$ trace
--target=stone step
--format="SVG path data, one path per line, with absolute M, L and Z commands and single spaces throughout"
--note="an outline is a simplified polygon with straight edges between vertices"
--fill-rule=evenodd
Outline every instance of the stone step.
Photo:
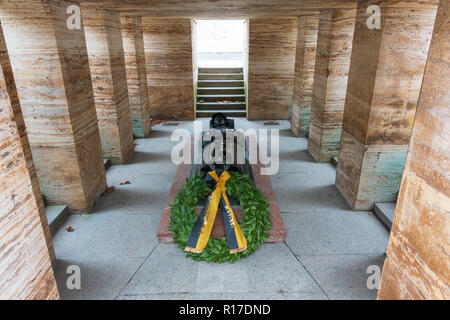
M 235 102 L 239 101 L 244 102 L 245 100 L 245 94 L 228 94 L 226 95 L 197 95 L 197 101 L 200 102 L 213 102 L 224 101 Z
M 105 170 L 106 170 L 111 167 L 112 163 L 110 159 L 108 159 L 104 158 L 103 161 L 104 159 L 104 164 Z
M 196 106 L 197 110 L 246 110 L 246 106 L 245 102 L 229 103 L 206 102 L 205 102 L 201 103 L 197 103 Z
M 333 164 L 336 168 L 338 164 L 338 158 L 337 156 L 333 156 L 330 161 L 331 161 L 332 165 Z
M 243 74 L 241 73 L 199 73 L 198 76 L 198 80 L 243 80 Z
M 51 235 L 54 236 L 57 232 L 64 224 L 68 218 L 70 214 L 70 211 L 68 207 L 64 205 L 48 205 L 50 206 L 46 206 L 45 211 L 46 209 L 47 220 Z
M 220 94 L 244 94 L 245 92 L 245 88 L 243 87 L 235 87 L 237 88 L 231 87 L 200 87 L 202 88 L 197 88 L 197 94 L 201 95 Z
M 244 81 L 242 80 L 199 80 L 197 84 L 198 87 L 244 87 Z
M 393 222 L 394 215 L 396 207 L 396 203 L 375 203 L 374 208 L 374 210 L 373 210 L 375 214 L 386 227 L 389 230 L 391 230 Z
M 198 71 L 200 73 L 243 73 L 243 68 L 206 68 L 202 67 L 204 68 L 199 68 Z
M 212 117 L 214 114 L 219 112 L 224 114 L 225 116 L 230 117 L 246 117 L 246 111 L 244 110 L 197 110 L 196 115 L 198 117 Z

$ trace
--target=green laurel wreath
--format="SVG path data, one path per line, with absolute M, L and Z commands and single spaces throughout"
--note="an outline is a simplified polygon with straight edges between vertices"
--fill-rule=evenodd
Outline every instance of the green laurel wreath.
M 271 226 L 269 205 L 266 199 L 260 190 L 251 184 L 248 176 L 234 172 L 230 172 L 231 178 L 226 182 L 227 193 L 229 197 L 238 199 L 244 214 L 242 221 L 238 221 L 239 225 L 245 236 L 247 241 L 247 249 L 240 253 L 230 254 L 226 238 L 216 239 L 211 236 L 206 247 L 200 254 L 190 253 L 186 252 L 187 256 L 197 261 L 205 261 L 209 262 L 222 263 L 226 262 L 233 263 L 254 253 L 269 235 L 267 231 Z M 170 230 L 174 233 L 174 240 L 178 245 L 179 248 L 184 250 L 197 216 L 196 208 L 199 200 L 205 198 L 211 191 L 206 185 L 203 177 L 199 174 L 190 179 L 186 179 L 186 182 L 179 192 L 174 202 L 170 202 L 171 212 Z

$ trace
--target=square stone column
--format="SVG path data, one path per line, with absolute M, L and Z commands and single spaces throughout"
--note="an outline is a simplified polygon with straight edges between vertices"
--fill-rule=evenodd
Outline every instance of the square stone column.
M 86 211 L 92 207 L 96 199 L 106 189 L 106 182 L 95 109 L 84 34 L 83 29 L 68 29 L 66 22 L 68 16 L 66 12 L 67 8 L 77 3 L 66 1 L 27 1 L 4 1 L 0 6 L 0 17 L 19 99 L 42 193 L 49 204 L 58 204 L 67 205 L 74 210 Z
M 290 117 L 291 126 L 291 130 L 296 136 L 305 137 L 309 134 L 310 117 L 312 100 L 312 93 L 314 76 L 318 27 L 319 21 L 319 12 L 312 12 L 307 15 L 299 17 L 298 23 L 296 56 L 295 63 L 294 85 L 291 118 Z
M 148 136 L 151 128 L 150 113 L 148 98 L 147 77 L 146 72 L 145 57 L 142 28 L 142 22 L 141 17 L 135 16 L 121 16 L 121 23 L 127 83 L 133 133 L 136 137 L 142 138 Z
M 434 31 L 415 118 L 402 181 L 391 233 L 378 296 L 379 299 L 450 299 L 450 165 L 450 1 L 440 1 Z
M 297 29 L 298 19 L 289 17 L 283 18 L 249 18 L 249 42 L 247 106 L 247 116 L 249 120 L 258 120 L 289 119 L 290 109 L 292 103 L 296 49 Z
M 35 197 L 35 185 L 28 170 L 32 165 L 29 161 L 29 157 L 22 146 L 22 140 L 15 119 L 16 114 L 13 112 L 2 65 L 0 65 L 0 199 L 0 292 L 0 299 L 58 299 L 59 295 L 53 272 L 45 235 L 42 226 L 40 209 L 38 205 L 38 201 Z
M 329 162 L 333 156 L 338 155 L 344 110 L 348 78 L 356 13 L 356 9 L 329 9 L 320 11 L 314 77 L 312 99 L 310 125 L 308 141 L 308 151 L 317 162 Z
M 134 151 L 134 145 L 128 93 L 121 26 L 119 13 L 106 10 L 82 8 L 83 23 L 86 35 L 86 42 L 93 88 L 102 148 L 104 158 L 111 159 L 113 163 L 123 163 L 127 161 Z
M 3 75 L 2 75 L 5 82 L 11 108 L 20 138 L 23 151 L 31 181 L 32 187 L 38 210 L 49 253 L 52 263 L 55 263 L 55 254 L 52 242 L 52 238 L 48 224 L 45 208 L 33 159 L 21 108 L 14 79 L 13 73 L 11 67 L 2 29 L 0 23 L 0 65 L 2 68 Z
M 431 38 L 437 6 L 435 0 L 425 1 L 369 1 L 359 2 L 345 109 L 341 142 L 338 161 L 336 185 L 352 208 L 356 210 L 369 210 L 375 202 L 395 202 L 401 181 L 409 141 Z M 367 24 L 367 8 L 373 4 L 378 4 L 381 10 L 381 22 L 380 29 L 368 29 Z
M 155 119 L 174 120 L 195 120 L 194 82 L 193 78 L 192 45 L 192 27 L 190 19 L 163 19 L 147 17 L 143 17 L 142 21 L 147 78 L 148 90 L 148 95 L 151 117 Z

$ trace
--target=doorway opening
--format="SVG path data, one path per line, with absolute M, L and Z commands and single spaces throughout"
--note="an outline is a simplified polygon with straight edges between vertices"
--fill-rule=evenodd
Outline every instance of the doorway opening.
M 246 87 L 248 59 L 248 24 L 246 20 L 193 20 L 193 51 L 194 79 L 196 91 L 196 117 L 211 117 L 215 112 L 220 112 L 230 117 L 246 117 Z

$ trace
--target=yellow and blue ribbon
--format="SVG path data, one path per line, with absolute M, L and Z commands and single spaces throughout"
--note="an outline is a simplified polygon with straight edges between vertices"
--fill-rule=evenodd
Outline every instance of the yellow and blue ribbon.
M 225 184 L 230 177 L 229 173 L 225 170 L 219 177 L 215 170 L 207 173 L 216 181 L 216 186 L 209 196 L 207 202 L 203 208 L 192 230 L 186 246 L 185 251 L 196 253 L 201 253 L 208 243 L 218 209 L 220 206 L 228 244 L 231 254 L 246 250 L 247 246 L 247 242 L 243 233 L 239 226 L 227 196 Z

